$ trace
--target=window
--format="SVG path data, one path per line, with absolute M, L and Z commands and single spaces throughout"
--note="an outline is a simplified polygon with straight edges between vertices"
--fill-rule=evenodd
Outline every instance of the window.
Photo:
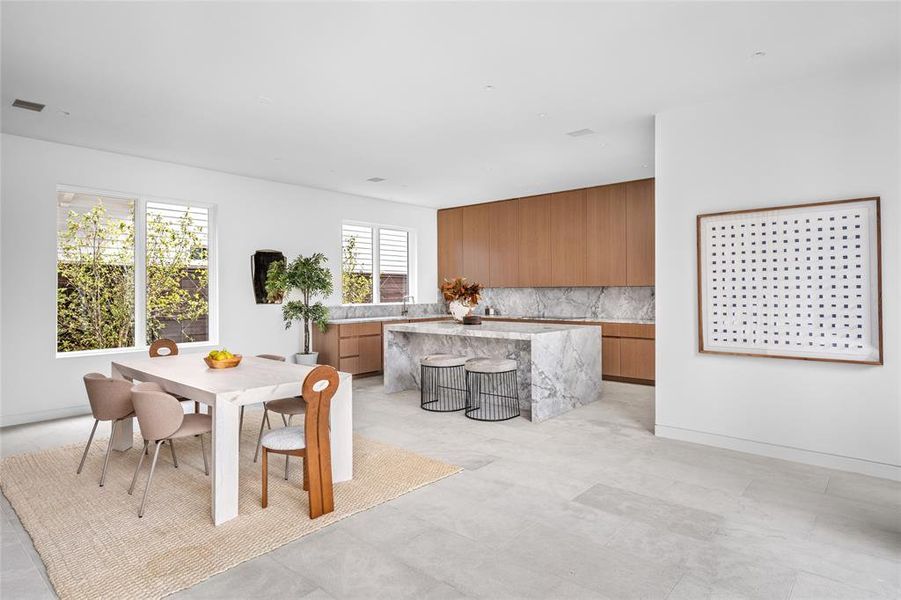
M 59 189 L 57 200 L 57 353 L 144 347 L 155 339 L 166 337 L 181 343 L 210 341 L 210 253 L 209 249 L 211 210 L 204 207 L 109 194 Z
M 409 296 L 411 287 L 410 278 L 410 232 L 401 229 L 368 225 L 345 223 L 342 232 L 342 299 L 345 304 L 401 302 L 405 296 Z

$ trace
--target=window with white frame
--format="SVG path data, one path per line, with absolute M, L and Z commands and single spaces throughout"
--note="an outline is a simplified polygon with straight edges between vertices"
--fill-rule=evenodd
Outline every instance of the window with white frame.
M 342 229 L 342 301 L 346 304 L 377 303 L 389 303 L 400 302 L 410 295 L 411 283 L 410 278 L 411 235 L 409 231 L 397 228 L 355 223 L 344 223 Z
M 146 200 L 140 197 L 59 188 L 57 195 L 57 353 L 145 347 L 156 339 L 166 337 L 181 343 L 211 341 L 210 254 L 211 209 L 176 201 Z

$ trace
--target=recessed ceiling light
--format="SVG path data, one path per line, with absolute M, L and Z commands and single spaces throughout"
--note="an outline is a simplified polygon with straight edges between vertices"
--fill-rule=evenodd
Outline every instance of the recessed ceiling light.
M 386 180 L 385 178 L 377 177 L 370 177 L 372 178 L 368 178 L 367 181 L 376 183 L 385 181 Z
M 758 60 L 763 59 L 767 55 L 766 51 L 760 50 L 758 50 L 754 52 L 750 55 L 751 60 Z
M 12 104 L 13 107 L 19 108 L 36 112 L 41 112 L 45 107 L 46 105 L 39 103 L 20 99 L 16 98 Z
M 567 135 L 573 137 L 580 137 L 590 135 L 597 133 L 593 130 L 588 128 L 583 129 L 577 130 L 565 133 Z
M 274 157 L 273 160 L 276 161 L 280 161 L 283 159 L 280 157 Z
M 536 115 L 540 118 L 545 118 L 547 117 L 547 113 L 541 112 Z
M 647 164 L 642 164 L 643 169 L 644 168 L 648 168 L 650 166 Z
M 58 112 L 59 115 L 63 117 L 68 117 L 72 114 L 70 112 L 65 110 L 59 109 Z
M 494 86 L 489 84 L 490 85 L 485 85 L 483 89 L 485 90 L 483 91 L 492 91 L 495 89 Z
M 260 95 L 257 99 L 259 103 L 268 105 L 272 103 L 272 99 L 268 96 Z

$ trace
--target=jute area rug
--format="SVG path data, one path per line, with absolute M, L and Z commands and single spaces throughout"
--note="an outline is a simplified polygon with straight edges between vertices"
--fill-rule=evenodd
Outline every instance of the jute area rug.
M 146 459 L 133 496 L 126 494 L 143 444 L 136 434 L 135 448 L 125 453 L 112 452 L 105 487 L 98 487 L 106 443 L 96 438 L 81 475 L 75 475 L 83 445 L 75 445 L 6 458 L 0 464 L 0 487 L 31 537 L 59 597 L 66 599 L 159 598 L 196 584 L 212 576 L 354 514 L 461 471 L 457 467 L 356 435 L 354 439 L 354 480 L 335 485 L 335 512 L 309 520 L 307 495 L 301 488 L 301 461 L 292 457 L 288 482 L 284 480 L 284 458 L 270 454 L 269 508 L 261 509 L 261 467 L 252 461 L 261 414 L 255 411 L 245 419 L 241 445 L 239 517 L 219 527 L 212 526 L 210 514 L 210 478 L 205 475 L 197 438 L 175 442 L 179 468 L 175 469 L 167 446 L 162 447 L 144 518 L 137 516 L 150 462 Z

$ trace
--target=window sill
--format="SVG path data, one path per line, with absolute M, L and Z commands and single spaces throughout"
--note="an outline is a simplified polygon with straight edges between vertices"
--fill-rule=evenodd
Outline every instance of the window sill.
M 108 349 L 60 352 L 56 352 L 56 359 L 62 359 L 88 357 L 142 353 L 145 354 L 149 352 L 149 346 L 141 347 L 117 348 Z M 177 344 L 178 349 L 189 349 L 214 347 L 220 345 L 215 341 L 203 341 Z
M 404 303 L 400 302 L 380 302 L 378 303 L 354 303 L 340 304 L 339 307 L 362 307 L 385 306 L 400 306 Z M 411 305 L 415 303 L 407 303 Z

